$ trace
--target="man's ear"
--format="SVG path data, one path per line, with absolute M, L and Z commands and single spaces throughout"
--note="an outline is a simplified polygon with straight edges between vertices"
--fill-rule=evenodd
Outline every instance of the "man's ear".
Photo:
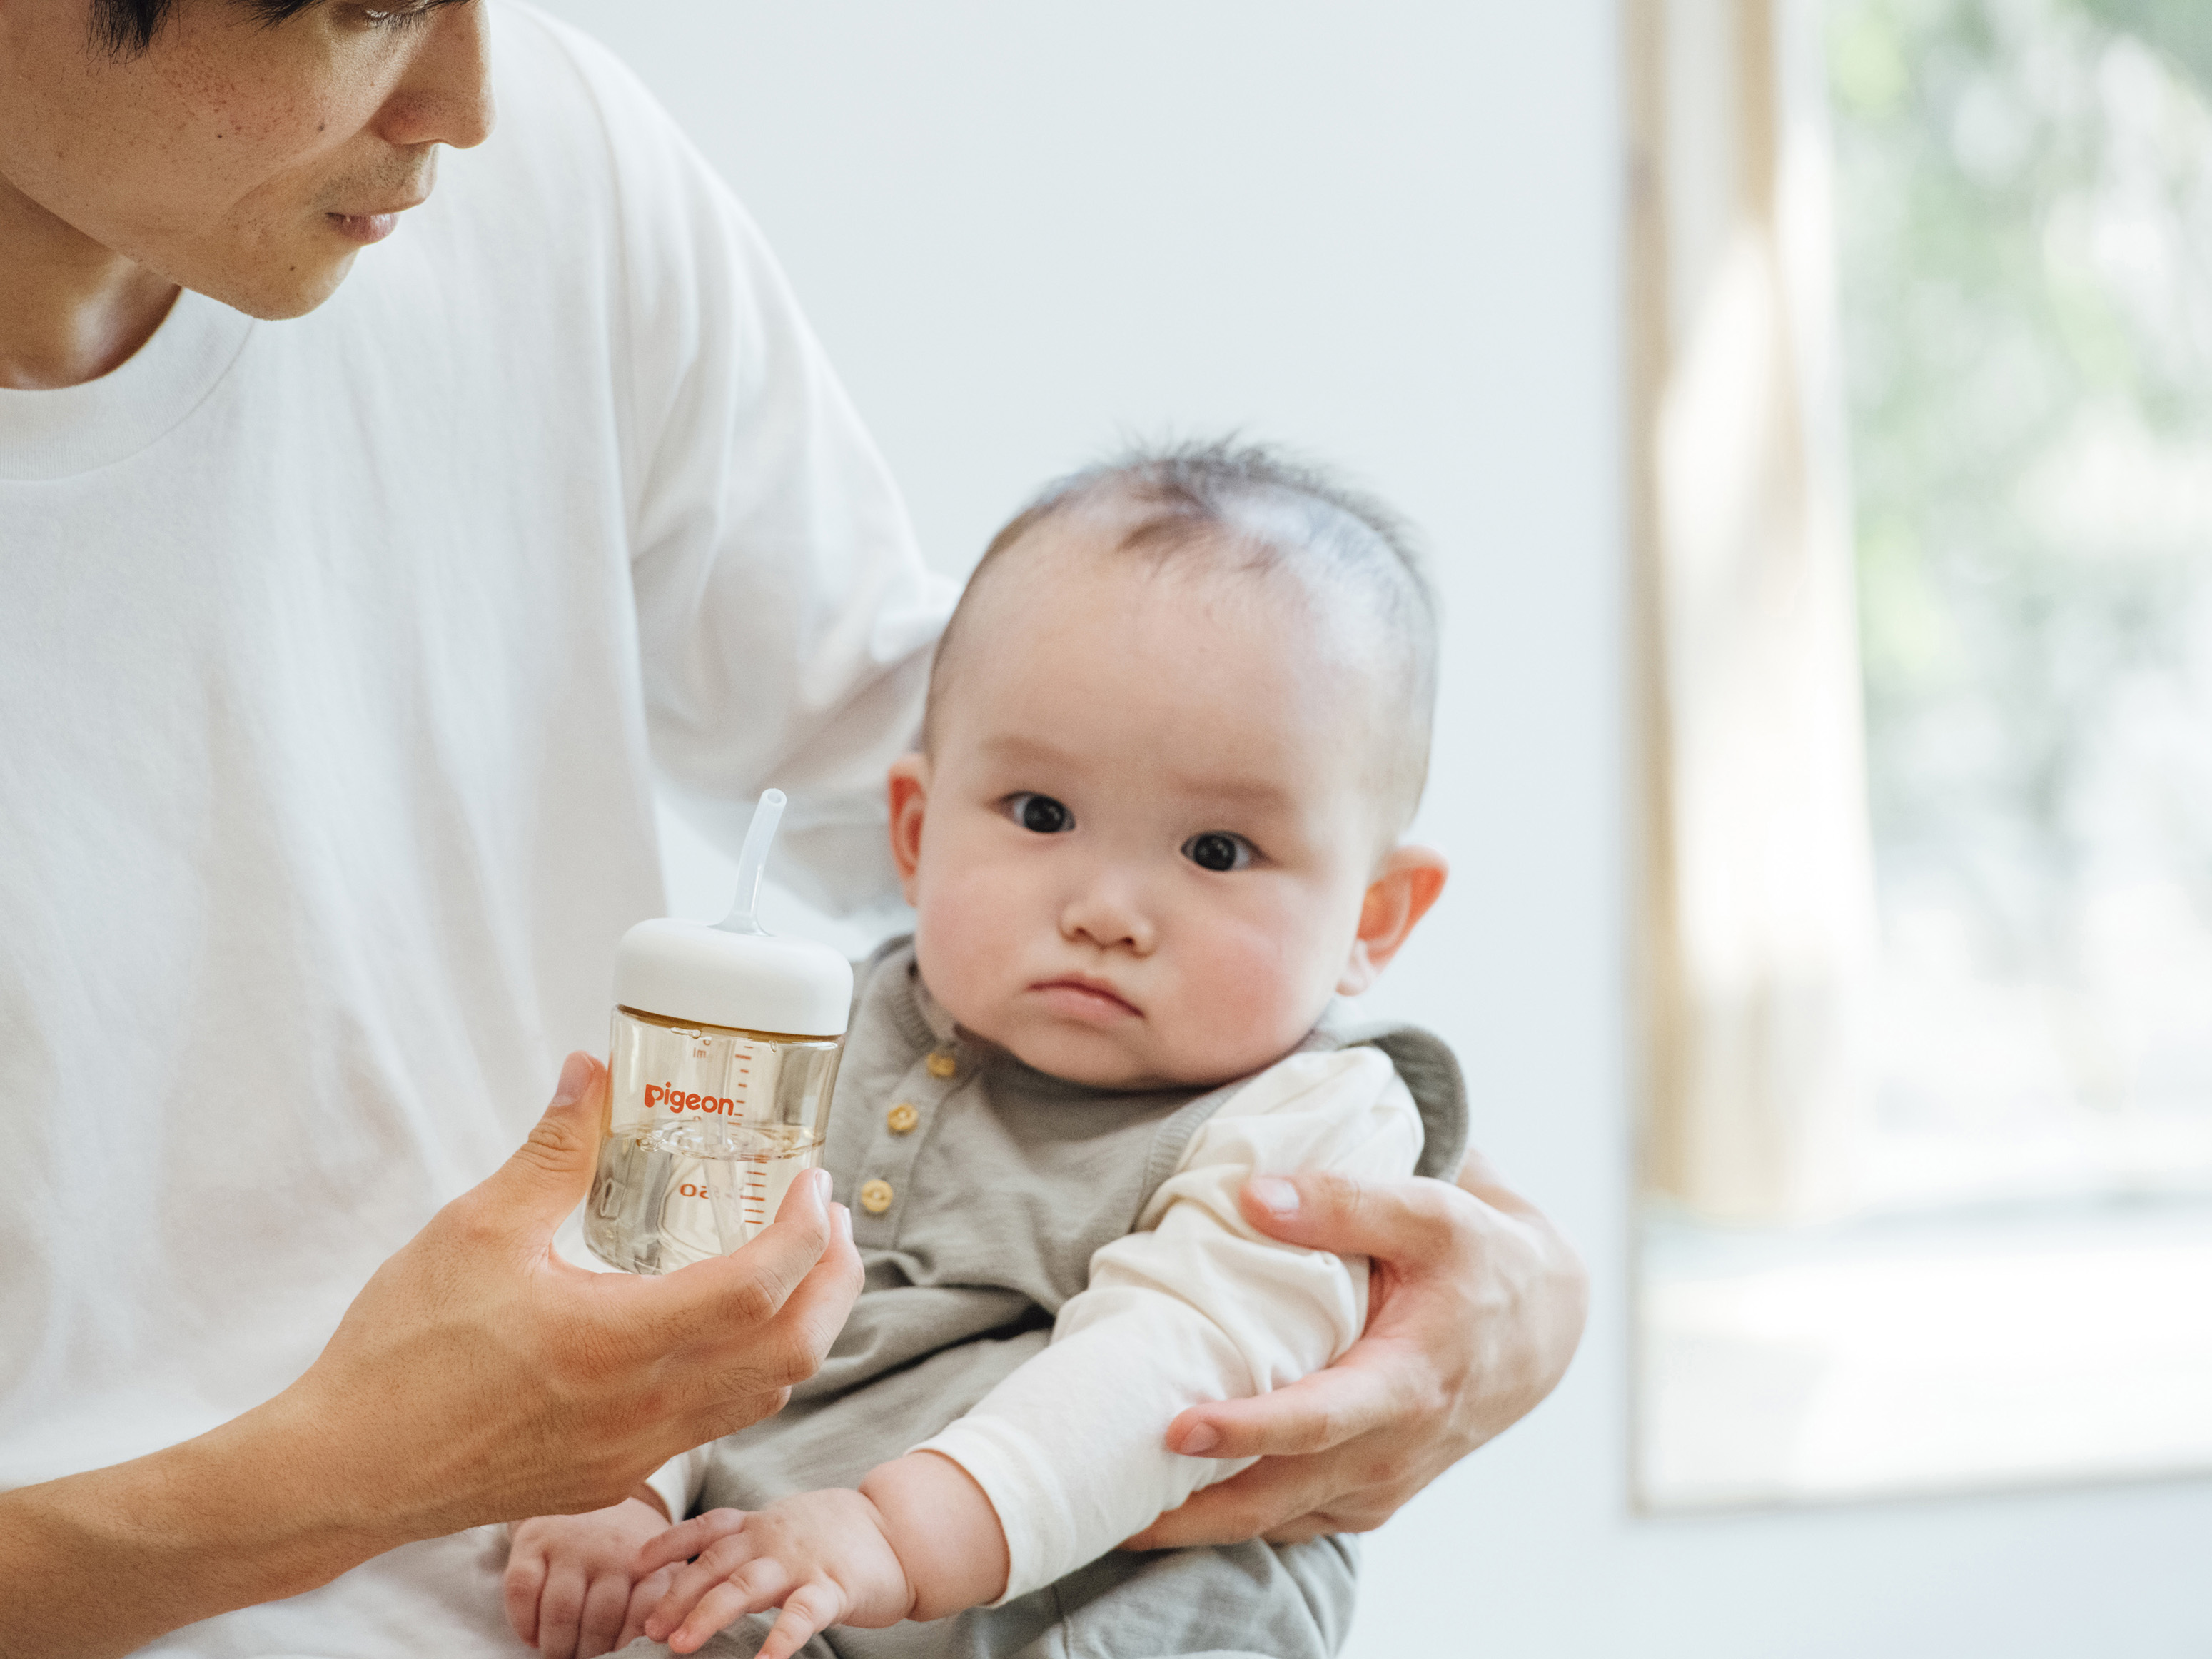
M 926 808 L 929 765 L 927 755 L 916 752 L 903 756 L 893 763 L 888 775 L 889 830 L 892 854 L 898 871 L 903 896 L 909 905 L 916 903 L 916 880 Z
M 1428 847 L 1400 846 L 1389 854 L 1364 896 L 1355 939 L 1336 989 L 1340 995 L 1357 995 L 1370 988 L 1443 890 L 1449 866 L 1443 854 Z

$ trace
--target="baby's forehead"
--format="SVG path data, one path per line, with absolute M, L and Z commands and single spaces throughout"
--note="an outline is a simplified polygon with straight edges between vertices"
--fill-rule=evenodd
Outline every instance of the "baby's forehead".
M 1403 536 L 1347 497 L 1301 487 L 1294 476 L 1167 480 L 1141 465 L 1092 475 L 1042 495 L 994 538 L 947 629 L 933 670 L 925 744 L 934 750 L 966 684 L 981 679 L 1013 696 L 1023 675 L 1046 681 L 1076 659 L 1098 666 L 1120 652 L 1132 666 L 1097 678 L 1101 699 L 1120 699 L 1138 662 L 1156 677 L 1204 692 L 1193 702 L 1216 709 L 1276 696 L 1267 713 L 1313 723 L 1315 740 L 1349 732 L 1362 750 L 1368 786 L 1408 820 L 1425 776 L 1436 664 L 1433 599 Z M 1247 669 L 1242 687 L 1192 667 L 1217 653 Z M 1048 635 L 1061 657 L 1050 659 L 1038 644 Z M 999 672 L 975 672 L 987 657 Z
M 1307 787 L 1335 790 L 1377 750 L 1386 750 L 1402 718 L 1386 689 L 1395 683 L 1379 632 L 1291 570 L 1255 562 L 1233 544 L 1185 550 L 1160 561 L 1122 544 L 1117 525 L 1073 521 L 1035 529 L 1034 543 L 1012 549 L 989 594 L 979 595 L 951 664 L 941 664 L 935 697 L 939 735 L 958 746 L 1008 729 L 1036 733 L 1073 757 L 1151 740 L 1205 761 L 1215 779 L 1297 775 Z M 1198 743 L 1189 727 L 1212 730 L 1215 742 Z
M 1224 633 L 1248 634 L 1259 621 L 1261 642 L 1277 653 L 1356 669 L 1390 653 L 1388 620 L 1355 582 L 1322 560 L 1286 553 L 1282 528 L 1255 513 L 1251 522 L 1221 523 L 1164 518 L 1140 500 L 1110 495 L 1054 513 L 1030 527 L 976 580 L 1005 586 L 997 606 L 987 591 L 979 607 L 1033 616 L 1040 605 L 1139 607 L 1182 606 L 1197 620 L 1213 619 Z

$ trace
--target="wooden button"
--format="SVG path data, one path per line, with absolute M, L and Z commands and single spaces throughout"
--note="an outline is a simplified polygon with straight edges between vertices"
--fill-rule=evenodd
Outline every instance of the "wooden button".
M 869 1214 L 880 1215 L 890 1206 L 894 1198 L 894 1190 L 888 1182 L 879 1178 L 868 1180 L 860 1188 L 859 1199 L 862 1206 Z
M 925 1062 L 926 1069 L 933 1078 L 945 1079 L 951 1077 L 957 1070 L 957 1061 L 952 1053 L 948 1050 L 940 1049 L 929 1054 Z
M 911 1103 L 901 1102 L 890 1109 L 887 1115 L 887 1127 L 895 1134 L 904 1135 L 915 1129 L 920 1121 L 920 1113 Z

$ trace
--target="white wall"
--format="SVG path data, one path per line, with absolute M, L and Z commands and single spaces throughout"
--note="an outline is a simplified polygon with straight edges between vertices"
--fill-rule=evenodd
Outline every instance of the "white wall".
M 1626 1514 L 1623 761 L 1615 12 L 1599 0 L 1377 2 L 943 0 L 927 5 L 556 0 L 553 8 L 610 40 L 658 90 L 761 220 L 907 491 L 931 558 L 959 571 L 1028 489 L 1127 433 L 1244 431 L 1295 442 L 1348 465 L 1426 527 L 1437 555 L 1450 614 L 1436 783 L 1419 830 L 1455 859 L 1453 887 L 1382 994 L 1455 1042 L 1476 1085 L 1479 1139 L 1579 1241 L 1597 1270 L 1592 1330 L 1568 1382 L 1532 1419 L 1444 1479 L 1372 1543 L 1353 1655 L 1817 1656 L 2212 1653 L 2212 1609 L 2181 1588 L 2212 1536 L 2212 1488 L 2197 1486 L 1768 1517 L 1643 1522 Z M 670 874 L 679 907 L 717 901 L 715 868 L 678 837 Z

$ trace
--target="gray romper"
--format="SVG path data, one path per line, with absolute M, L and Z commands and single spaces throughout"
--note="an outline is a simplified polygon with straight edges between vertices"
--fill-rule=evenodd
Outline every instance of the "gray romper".
M 824 1149 L 838 1199 L 851 1206 L 866 1287 L 825 1364 L 781 1413 L 717 1443 L 698 1508 L 757 1509 L 796 1491 L 855 1486 L 872 1467 L 900 1455 L 966 1413 L 1011 1370 L 1047 1346 L 1057 1310 L 1085 1286 L 1092 1253 L 1127 1233 L 1200 1127 L 1235 1090 L 1118 1094 L 1054 1079 L 957 1030 L 919 983 L 910 940 L 889 943 L 857 970 L 854 1011 Z M 1151 1659 L 1159 1656 L 1265 1655 L 1269 1659 L 1329 1659 L 1345 1637 L 1354 1595 L 1354 1552 L 1350 1539 L 1334 1535 L 1297 1544 L 1111 1554 L 1003 1606 L 875 1631 L 836 1626 L 800 1650 L 807 1659 Z M 1463 1154 L 1466 1099 L 1457 1065 L 1440 1039 L 1411 1027 L 1349 1031 L 1326 1023 L 1302 1046 L 1322 1050 L 1368 1042 L 1389 1054 L 1415 1098 L 1426 1136 L 1419 1173 L 1449 1176 Z M 754 1655 L 774 1613 L 743 1620 L 702 1650 L 718 1659 Z M 862 1194 L 889 1200 L 872 1214 Z

